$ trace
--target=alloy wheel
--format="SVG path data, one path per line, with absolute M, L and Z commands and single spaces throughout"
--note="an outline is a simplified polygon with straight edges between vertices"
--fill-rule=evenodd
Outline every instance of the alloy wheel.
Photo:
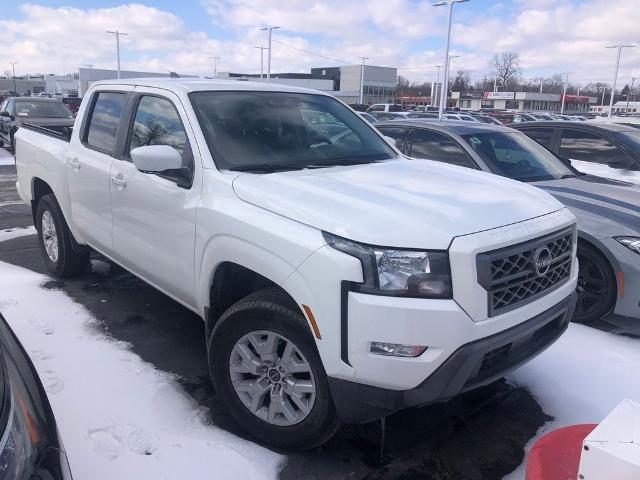
M 295 344 L 283 336 L 271 331 L 262 330 L 248 333 L 238 340 L 231 351 L 229 362 L 229 372 L 234 390 L 246 408 L 256 416 L 268 423 L 279 426 L 289 426 L 297 424 L 306 418 L 312 410 L 316 395 L 316 384 L 310 364 Z
M 42 238 L 46 252 L 50 260 L 55 263 L 58 259 L 59 251 L 58 237 L 54 221 L 51 213 L 47 210 L 42 215 L 41 223 L 42 227 Z

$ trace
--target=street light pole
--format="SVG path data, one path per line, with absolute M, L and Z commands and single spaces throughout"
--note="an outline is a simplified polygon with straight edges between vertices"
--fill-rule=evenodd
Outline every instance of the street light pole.
M 217 61 L 222 59 L 218 56 L 211 56 L 213 57 L 208 57 L 213 60 L 214 66 L 214 78 L 218 77 L 217 76 Z
M 254 47 L 257 49 L 260 49 L 260 54 L 261 58 L 260 59 L 260 80 L 263 81 L 264 71 L 264 50 L 267 48 L 262 45 Z
M 128 35 L 127 33 L 121 32 L 117 30 L 113 31 L 107 31 L 107 33 L 114 34 L 116 38 L 117 60 L 117 78 L 120 79 L 121 77 L 120 56 L 120 44 L 119 39 L 121 35 L 124 36 Z
M 633 90 L 636 77 L 632 77 L 632 83 L 629 91 L 627 96 L 627 100 L 625 110 L 628 114 L 629 106 L 629 97 L 633 94 Z
M 543 90 L 544 78 L 541 78 L 540 85 L 539 93 L 542 94 L 543 92 Z
M 447 97 L 448 95 L 449 67 L 449 52 L 451 31 L 453 10 L 453 5 L 456 3 L 462 3 L 470 0 L 445 0 L 447 1 L 442 1 L 432 4 L 432 6 L 443 6 L 447 5 L 449 7 L 448 12 L 448 27 L 445 48 L 445 68 L 443 81 L 443 85 L 441 91 L 444 96 L 444 100 L 441 99 L 439 107 L 439 119 L 442 120 Z
M 19 62 L 12 61 L 7 62 L 12 66 L 12 76 L 14 88 L 14 91 L 17 95 L 17 89 L 15 75 L 15 65 Z
M 272 30 L 281 28 L 277 26 L 269 26 L 261 29 L 263 31 L 268 31 L 268 46 L 267 69 L 267 83 L 270 83 L 271 64 L 272 52 Z
M 562 101 L 561 105 L 561 109 L 560 114 L 562 114 L 564 113 L 564 109 L 566 93 L 567 89 L 568 81 L 568 72 L 566 72 L 565 75 L 565 80 L 563 90 Z
M 359 102 L 362 106 L 364 98 L 363 92 L 364 86 L 364 70 L 365 60 L 369 60 L 369 57 L 359 57 L 362 61 L 361 65 L 360 78 L 360 91 Z
M 609 108 L 608 114 L 608 118 L 610 118 L 612 113 L 613 104 L 618 73 L 621 54 L 622 48 L 634 48 L 636 45 L 617 45 L 613 46 L 604 47 L 609 49 L 613 48 L 617 48 L 617 56 L 614 76 Z

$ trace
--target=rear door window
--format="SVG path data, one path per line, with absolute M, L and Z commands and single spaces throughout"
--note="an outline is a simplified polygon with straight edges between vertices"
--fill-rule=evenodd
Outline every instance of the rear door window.
M 450 137 L 442 133 L 425 129 L 413 129 L 410 134 L 410 150 L 409 155 L 415 158 L 428 159 L 465 167 L 477 169 L 477 165 L 465 150 L 454 140 Z
M 551 146 L 551 141 L 553 137 L 554 128 L 533 128 L 529 129 L 522 130 L 525 134 L 537 142 L 548 148 L 552 147 Z
M 620 148 L 605 138 L 599 135 L 575 129 L 563 129 L 562 133 L 560 149 L 560 155 L 570 159 L 606 165 L 619 162 L 631 162 L 634 160 Z
M 396 142 L 396 147 L 404 153 L 406 153 L 404 147 L 404 140 L 408 129 L 405 127 L 393 126 L 395 127 L 386 126 L 382 126 L 377 129 L 383 134 L 388 137 L 393 138 Z
M 90 147 L 108 154 L 112 154 L 115 150 L 117 129 L 120 123 L 127 97 L 127 93 L 113 92 L 99 92 L 96 96 L 88 121 L 88 125 L 85 136 L 85 144 Z

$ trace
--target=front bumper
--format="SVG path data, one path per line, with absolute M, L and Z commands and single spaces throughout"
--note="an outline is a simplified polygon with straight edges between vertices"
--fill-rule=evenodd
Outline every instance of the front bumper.
M 491 383 L 528 361 L 552 344 L 566 329 L 572 317 L 577 295 L 573 292 L 554 306 L 532 318 L 511 328 L 466 344 L 459 348 L 444 361 L 429 377 L 416 387 L 408 390 L 395 390 L 367 385 L 337 378 L 329 377 L 329 383 L 337 413 L 342 420 L 348 423 L 364 423 L 378 419 L 405 408 L 445 401 L 459 394 Z

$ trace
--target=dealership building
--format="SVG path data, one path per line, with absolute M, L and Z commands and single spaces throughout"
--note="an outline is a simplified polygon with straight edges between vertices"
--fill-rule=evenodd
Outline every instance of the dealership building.
M 532 92 L 452 92 L 452 98 L 458 108 L 465 110 L 478 110 L 482 108 L 530 111 L 560 111 L 564 100 L 564 111 L 568 113 L 587 112 L 591 104 L 596 104 L 598 99 L 594 97 L 571 95 L 567 95 Z

